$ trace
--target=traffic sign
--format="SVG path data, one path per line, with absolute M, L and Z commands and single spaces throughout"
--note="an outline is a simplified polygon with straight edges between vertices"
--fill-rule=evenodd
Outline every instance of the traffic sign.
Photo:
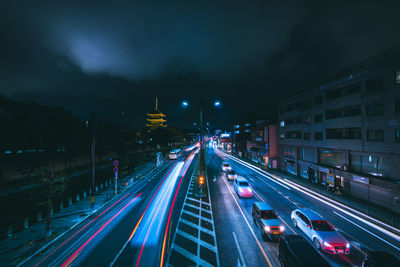
M 118 160 L 114 160 L 113 163 L 114 166 L 118 166 L 119 163 Z
M 114 173 L 118 173 L 119 170 L 118 167 L 114 167 L 113 170 Z

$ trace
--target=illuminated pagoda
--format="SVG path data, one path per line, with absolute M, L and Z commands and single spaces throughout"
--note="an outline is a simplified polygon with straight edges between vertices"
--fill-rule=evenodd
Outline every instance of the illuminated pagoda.
M 167 127 L 166 122 L 166 115 L 162 113 L 158 110 L 158 98 L 156 98 L 156 102 L 155 109 L 152 113 L 147 113 L 147 119 L 146 117 L 147 122 L 146 125 L 150 130 L 154 130 L 158 128 L 163 128 Z

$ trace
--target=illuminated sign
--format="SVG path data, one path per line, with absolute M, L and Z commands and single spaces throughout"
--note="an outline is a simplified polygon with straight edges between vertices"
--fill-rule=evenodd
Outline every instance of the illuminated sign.
M 230 134 L 228 133 L 224 133 L 219 136 L 222 138 L 229 138 L 230 136 Z

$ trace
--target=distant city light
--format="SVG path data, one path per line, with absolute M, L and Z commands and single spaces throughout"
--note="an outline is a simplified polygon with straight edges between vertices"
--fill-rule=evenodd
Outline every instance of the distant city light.
M 182 104 L 184 106 L 188 106 L 188 102 L 187 101 L 183 101 Z
M 220 106 L 221 104 L 221 102 L 219 101 L 217 101 L 213 104 L 216 106 Z

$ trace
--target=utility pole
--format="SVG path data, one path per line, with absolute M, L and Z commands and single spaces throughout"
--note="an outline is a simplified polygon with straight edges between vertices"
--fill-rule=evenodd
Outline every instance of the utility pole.
M 91 172 L 92 176 L 91 195 L 91 209 L 94 210 L 94 205 L 95 185 L 95 116 L 93 112 L 91 115 Z

